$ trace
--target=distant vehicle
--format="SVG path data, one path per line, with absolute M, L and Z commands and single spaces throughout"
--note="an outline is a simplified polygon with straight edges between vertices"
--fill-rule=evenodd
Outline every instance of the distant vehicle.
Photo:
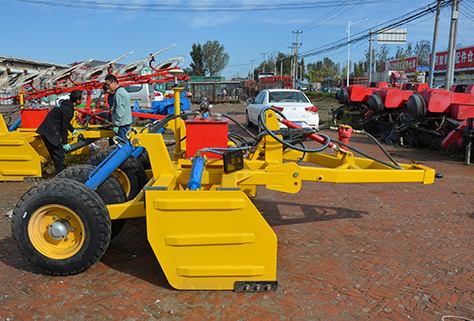
M 317 129 L 319 125 L 319 115 L 317 107 L 313 105 L 304 93 L 298 90 L 290 89 L 265 89 L 260 92 L 254 100 L 248 100 L 249 104 L 246 110 L 246 125 L 249 127 L 259 124 L 259 119 L 261 110 L 266 107 L 271 107 L 275 108 L 283 113 L 287 119 L 302 127 L 309 127 Z M 286 128 L 286 126 L 280 123 L 280 128 Z
M 154 92 L 154 96 L 155 96 L 153 100 L 154 101 L 162 101 L 164 98 L 164 93 L 163 93 L 160 91 L 155 89 Z
M 94 103 L 96 99 L 100 97 L 102 93 L 102 90 L 100 89 L 94 89 L 92 90 L 91 91 L 91 103 Z M 59 96 L 54 100 L 54 105 L 58 107 L 63 100 L 69 100 L 70 94 L 66 94 Z M 86 104 L 87 95 L 87 91 L 84 90 L 83 93 L 84 100 L 83 100 L 82 104 Z
M 258 74 L 258 79 L 269 77 L 274 77 L 274 74 L 272 73 L 262 73 L 264 72 Z
M 141 108 L 146 107 L 151 108 L 152 102 L 155 98 L 155 91 L 153 85 L 149 84 L 136 84 L 132 85 L 126 85 L 122 87 L 129 93 L 130 97 L 131 107 L 133 107 L 137 101 Z

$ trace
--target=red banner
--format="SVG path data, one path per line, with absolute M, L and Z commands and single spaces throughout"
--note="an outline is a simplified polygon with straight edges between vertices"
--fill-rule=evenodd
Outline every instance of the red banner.
M 412 73 L 416 72 L 418 65 L 418 57 L 408 57 L 410 58 L 401 59 L 390 61 L 388 63 L 388 69 L 385 70 L 405 71 L 407 73 Z
M 465 48 L 461 48 L 456 50 L 455 59 L 455 64 L 454 69 L 457 70 L 474 69 L 474 47 L 467 47 Z M 446 68 L 448 56 L 448 52 L 446 51 L 436 53 L 435 60 L 435 71 L 444 71 Z M 431 60 L 431 54 L 430 57 Z

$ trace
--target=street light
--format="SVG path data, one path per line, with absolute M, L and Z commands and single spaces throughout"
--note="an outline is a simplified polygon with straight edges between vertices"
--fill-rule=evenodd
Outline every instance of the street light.
M 347 71 L 346 69 L 347 75 L 347 85 L 345 86 L 349 87 L 349 83 L 350 65 L 350 26 L 355 24 L 363 22 L 369 19 L 367 18 L 364 19 L 356 22 L 351 23 L 349 20 L 346 29 L 347 34 L 348 32 L 348 50 L 347 67 Z

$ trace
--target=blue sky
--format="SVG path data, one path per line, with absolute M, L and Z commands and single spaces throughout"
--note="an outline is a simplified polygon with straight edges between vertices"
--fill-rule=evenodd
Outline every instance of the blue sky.
M 30 59 L 64 64 L 91 59 L 109 61 L 134 50 L 133 54 L 120 61 L 126 63 L 141 59 L 172 44 L 177 45 L 156 57 L 157 62 L 179 55 L 187 57 L 183 67 L 187 67 L 191 61 L 189 55 L 193 43 L 204 43 L 209 40 L 218 40 L 230 56 L 228 67 L 221 74 L 228 79 L 237 76 L 246 76 L 251 69 L 252 61 L 254 68 L 263 61 L 263 52 L 267 59 L 272 52 L 290 53 L 289 46 L 296 42 L 296 30 L 303 30 L 299 36 L 300 52 L 307 52 L 338 40 L 347 39 L 346 28 L 349 20 L 353 22 L 368 18 L 365 22 L 351 25 L 351 35 L 401 16 L 433 2 L 424 0 L 375 1 L 371 0 L 296 1 L 274 2 L 274 9 L 268 7 L 268 1 L 255 0 L 227 1 L 184 1 L 110 0 L 106 3 L 152 5 L 153 11 L 133 10 L 114 10 L 75 8 L 77 4 L 91 8 L 86 3 L 99 3 L 106 0 L 78 0 L 69 2 L 71 6 L 54 6 L 28 1 L 0 0 L 1 12 L 2 42 L 0 54 Z M 464 0 L 461 6 L 457 43 L 467 46 L 474 45 L 472 34 L 474 27 L 474 11 L 469 10 L 474 4 L 470 1 Z M 408 29 L 407 41 L 432 40 L 434 13 L 402 27 Z M 448 44 L 450 7 L 442 9 L 437 51 L 445 50 Z M 318 56 L 307 57 L 304 62 L 309 63 L 328 57 L 345 65 L 347 58 L 347 45 L 341 49 Z M 351 61 L 357 61 L 363 58 L 367 41 L 351 45 Z M 249 6 L 265 6 L 267 10 L 254 10 Z M 194 5 L 203 6 L 194 11 L 188 10 Z M 391 45 L 391 54 L 395 53 L 396 45 Z M 65 0 L 58 0 L 53 3 L 65 3 Z M 283 9 L 279 4 L 288 4 Z

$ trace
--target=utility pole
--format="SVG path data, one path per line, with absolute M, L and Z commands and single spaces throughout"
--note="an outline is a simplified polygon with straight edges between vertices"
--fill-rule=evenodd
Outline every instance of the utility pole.
M 254 73 L 253 64 L 255 60 L 250 60 L 251 64 L 251 71 L 252 79 L 250 80 L 254 80 Z
M 348 46 L 347 65 L 347 71 L 346 69 L 347 77 L 347 81 L 346 86 L 349 87 L 350 66 L 350 26 L 355 24 L 363 22 L 369 19 L 366 18 L 364 19 L 356 22 L 352 22 L 351 24 L 350 20 L 348 20 L 348 24 L 346 28 L 346 32 L 348 33 Z
M 298 31 L 293 31 L 293 33 L 296 33 L 296 43 L 294 43 L 292 44 L 296 46 L 295 61 L 295 75 L 293 88 L 297 87 L 296 86 L 296 81 L 298 77 L 298 73 L 299 57 L 299 45 L 300 47 L 301 43 L 299 43 L 299 34 L 304 32 L 302 31 L 300 31 L 296 30 Z
M 265 73 L 265 54 L 267 53 L 262 53 L 263 55 L 263 73 Z
M 441 0 L 438 0 L 436 15 L 435 22 L 433 38 L 432 45 L 431 61 L 430 62 L 429 75 L 428 84 L 429 88 L 432 88 L 433 86 L 434 70 L 436 54 L 437 41 L 438 33 L 438 29 L 440 16 L 440 12 Z
M 369 83 L 372 82 L 372 39 L 373 41 L 372 36 L 373 32 L 371 28 L 369 34 Z
M 458 20 L 459 16 L 459 0 L 453 0 L 452 6 L 452 10 L 450 32 L 449 38 L 448 53 L 448 58 L 445 77 L 445 87 L 448 91 L 453 83 L 454 75 L 455 49 L 456 45 L 457 27 Z
M 283 62 L 283 60 L 280 60 L 280 76 L 282 76 Z
M 291 53 L 290 58 L 291 56 L 290 63 L 290 76 L 294 77 L 294 46 L 288 46 L 290 47 L 287 47 L 291 49 Z

